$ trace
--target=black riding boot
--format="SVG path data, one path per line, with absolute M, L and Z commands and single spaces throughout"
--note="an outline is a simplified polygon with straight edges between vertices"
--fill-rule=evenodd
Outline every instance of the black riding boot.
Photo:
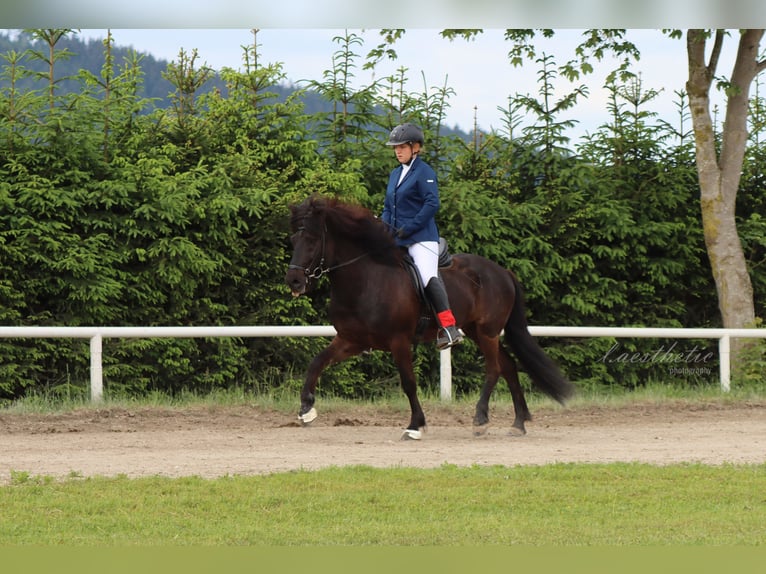
M 463 335 L 457 327 L 455 320 L 449 305 L 447 293 L 443 283 L 439 277 L 433 277 L 425 288 L 425 292 L 433 308 L 438 321 L 441 327 L 437 340 L 436 345 L 438 349 L 442 350 L 462 342 Z

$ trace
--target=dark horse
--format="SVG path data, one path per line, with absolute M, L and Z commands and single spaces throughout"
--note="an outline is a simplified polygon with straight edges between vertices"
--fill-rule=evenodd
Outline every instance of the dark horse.
M 328 366 L 370 349 L 390 351 L 397 367 L 403 389 L 411 406 L 411 418 L 402 438 L 419 439 L 427 421 L 417 396 L 417 385 L 413 367 L 413 345 L 420 340 L 434 340 L 437 332 L 436 322 L 432 320 L 419 337 L 418 325 L 423 304 L 404 262 L 404 251 L 397 246 L 386 225 L 365 208 L 318 196 L 312 196 L 298 205 L 292 205 L 290 222 L 293 254 L 285 279 L 294 297 L 303 294 L 323 275 L 328 275 L 330 283 L 329 318 L 337 333 L 329 345 L 314 358 L 308 367 L 301 395 L 300 420 L 307 425 L 317 417 L 314 407 L 316 385 L 321 372 Z M 518 378 L 515 361 L 501 343 L 501 334 L 528 373 L 535 386 L 562 404 L 573 392 L 573 387 L 528 331 L 521 287 L 513 273 L 480 256 L 469 254 L 454 254 L 450 266 L 440 269 L 458 325 L 477 345 L 485 360 L 486 376 L 476 408 L 473 422 L 477 434 L 482 434 L 489 424 L 489 399 L 501 373 L 509 385 L 515 410 L 514 428 L 525 434 L 525 421 L 532 420 Z

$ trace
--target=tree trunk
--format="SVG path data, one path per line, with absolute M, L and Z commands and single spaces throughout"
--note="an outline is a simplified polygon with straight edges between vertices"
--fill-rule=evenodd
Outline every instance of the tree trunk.
M 759 42 L 765 30 L 745 30 L 740 33 L 739 45 L 729 88 L 719 156 L 716 149 L 716 140 L 710 112 L 710 90 L 715 77 L 724 35 L 722 30 L 716 31 L 709 62 L 705 63 L 705 49 L 709 34 L 704 30 L 687 30 L 687 47 L 689 74 L 687 89 L 696 145 L 696 159 L 701 195 L 701 210 L 705 242 L 716 287 L 723 326 L 729 328 L 754 327 L 754 310 L 753 289 L 736 224 L 735 206 L 747 141 L 747 127 L 749 88 L 754 78 L 765 66 L 757 61 Z M 736 347 L 731 350 L 736 354 Z

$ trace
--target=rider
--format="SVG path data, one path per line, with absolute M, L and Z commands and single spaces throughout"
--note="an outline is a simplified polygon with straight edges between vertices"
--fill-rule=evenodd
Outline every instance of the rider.
M 438 245 L 439 237 L 435 216 L 440 206 L 438 186 L 434 170 L 418 156 L 424 144 L 424 134 L 420 128 L 410 123 L 405 123 L 395 127 L 391 132 L 386 145 L 392 146 L 400 165 L 391 172 L 388 184 L 381 218 L 394 231 L 398 245 L 406 247 L 418 270 L 428 298 L 436 313 L 437 319 L 441 327 L 437 341 L 437 348 L 444 349 L 459 343 L 463 337 L 457 326 L 449 304 L 446 289 L 438 273 Z

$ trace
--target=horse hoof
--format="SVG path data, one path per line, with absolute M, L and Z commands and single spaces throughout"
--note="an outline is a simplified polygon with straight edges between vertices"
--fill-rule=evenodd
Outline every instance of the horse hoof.
M 519 428 L 514 426 L 511 429 L 508 433 L 509 436 L 516 436 L 521 437 L 526 435 L 526 429 L 524 428 Z
M 303 414 L 298 417 L 300 421 L 303 426 L 308 426 L 316 419 L 318 415 L 316 409 L 312 407 L 309 411 Z
M 473 428 L 473 434 L 475 437 L 479 437 L 486 436 L 488 433 L 489 428 L 489 424 L 486 424 L 482 425 L 475 425 Z
M 405 429 L 401 437 L 401 440 L 420 440 L 422 437 L 422 431 L 418 430 Z

